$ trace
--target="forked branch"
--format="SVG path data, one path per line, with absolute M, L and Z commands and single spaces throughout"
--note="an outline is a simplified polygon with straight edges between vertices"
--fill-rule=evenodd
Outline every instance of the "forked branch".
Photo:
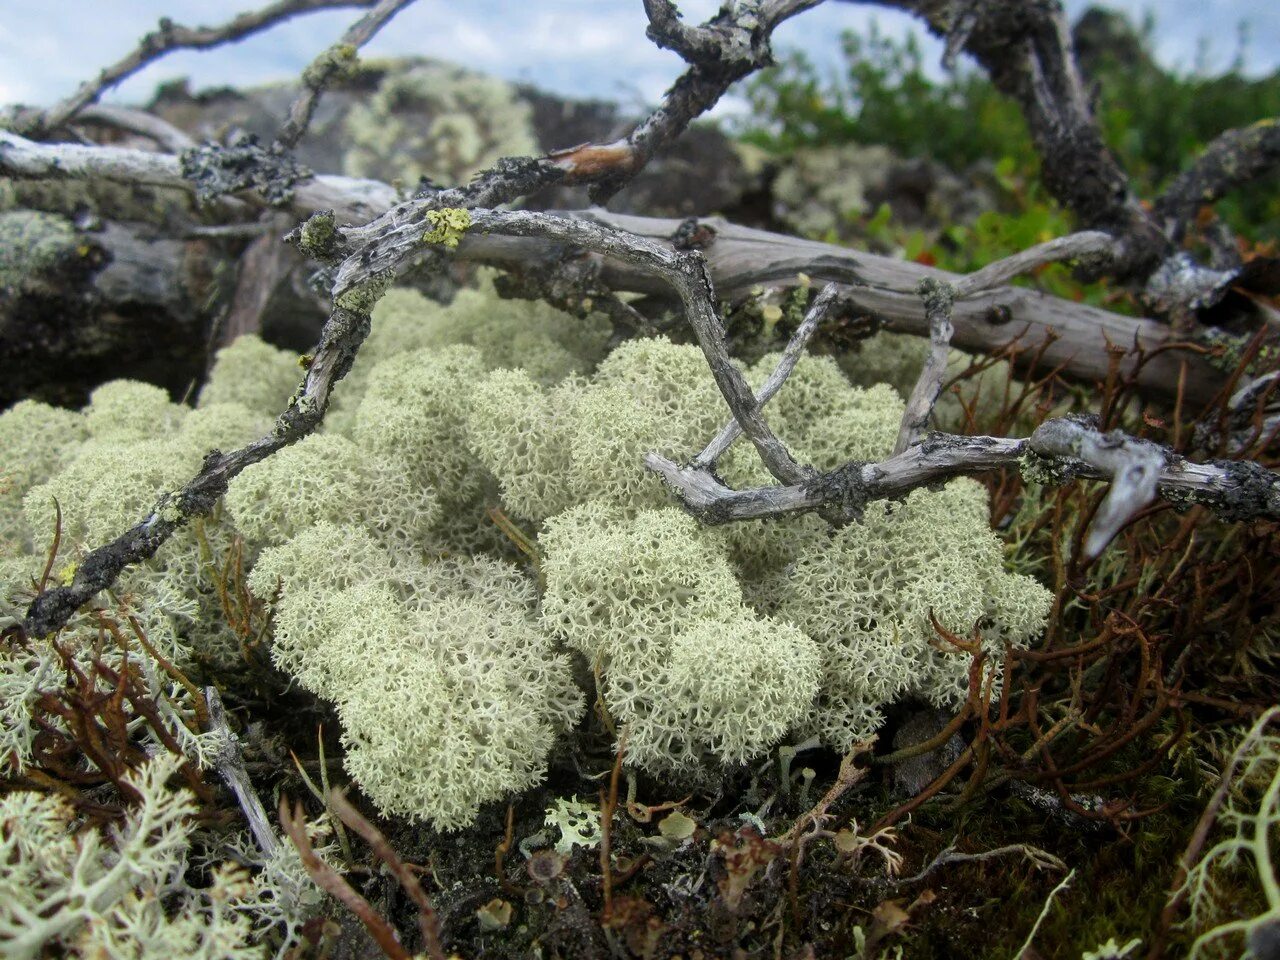
M 102 70 L 97 77 L 82 84 L 74 94 L 45 111 L 18 117 L 18 130 L 28 136 L 39 137 L 62 127 L 84 107 L 94 102 L 106 91 L 172 51 L 180 49 L 207 49 L 244 38 L 298 15 L 325 9 L 373 5 L 377 0 L 279 0 L 260 9 L 245 12 L 216 27 L 188 27 L 174 22 L 167 17 L 161 18 L 156 29 L 143 36 L 137 47 L 122 59 Z

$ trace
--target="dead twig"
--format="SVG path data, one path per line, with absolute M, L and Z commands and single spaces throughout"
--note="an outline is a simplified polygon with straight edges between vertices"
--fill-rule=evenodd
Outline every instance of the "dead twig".
M 19 119 L 19 130 L 27 135 L 40 136 L 62 127 L 84 107 L 96 101 L 101 94 L 175 49 L 207 49 L 238 40 L 301 14 L 332 8 L 372 5 L 376 0 L 278 0 L 261 9 L 245 12 L 216 27 L 186 27 L 166 17 L 161 18 L 155 30 L 144 35 L 135 49 L 122 59 L 102 70 L 97 77 L 82 84 L 74 94 L 45 111 Z
M 378 0 L 375 6 L 351 25 L 334 45 L 315 58 L 302 74 L 302 90 L 291 106 L 288 117 L 277 139 L 285 147 L 294 147 L 307 130 L 321 95 L 332 82 L 343 75 L 354 65 L 357 51 L 403 8 L 411 4 L 414 0 Z
M 217 687 L 205 687 L 204 696 L 208 711 L 207 732 L 218 734 L 220 745 L 214 764 L 216 770 L 234 794 L 260 849 L 268 859 L 275 855 L 279 845 L 279 839 L 270 825 L 269 818 L 252 784 L 245 766 L 240 741 L 229 724 L 226 712 Z
M 417 908 L 419 927 L 428 956 L 433 960 L 444 960 L 445 956 L 441 942 L 439 920 L 415 873 L 402 861 L 382 832 L 362 815 L 346 798 L 342 790 L 329 790 L 328 803 L 346 825 L 365 839 L 377 857 L 384 863 Z
M 293 843 L 308 874 L 319 887 L 342 903 L 357 916 L 384 954 L 392 960 L 412 960 L 412 956 L 400 942 L 396 931 L 337 871 L 316 854 L 307 832 L 306 817 L 299 802 L 290 813 L 287 797 L 281 795 L 279 817 L 285 833 Z

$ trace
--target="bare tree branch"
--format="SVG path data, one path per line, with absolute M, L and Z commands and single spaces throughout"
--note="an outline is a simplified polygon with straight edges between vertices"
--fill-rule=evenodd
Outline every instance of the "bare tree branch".
M 1200 208 L 1216 202 L 1230 191 L 1276 169 L 1280 164 L 1280 118 L 1271 117 L 1257 122 L 1246 128 L 1227 131 L 1213 140 L 1190 167 L 1172 181 L 1155 203 L 1156 215 L 1170 241 L 1179 244 Z
M 176 153 L 195 146 L 195 141 L 184 131 L 155 115 L 144 111 L 111 105 L 91 104 L 81 109 L 77 116 L 81 120 L 102 124 L 124 131 L 141 135 L 149 138 L 167 150 Z
M 38 143 L 8 131 L 0 130 L 0 175 L 9 177 L 99 180 L 124 184 L 170 188 L 195 193 L 195 185 L 183 176 L 179 159 L 173 155 L 120 147 Z M 377 181 L 330 175 L 304 180 L 297 184 L 291 201 L 294 211 L 332 210 L 342 220 L 363 222 L 381 214 L 397 201 L 396 191 L 388 185 Z M 265 200 L 249 191 L 239 196 L 265 207 Z
M 952 310 L 956 294 L 955 287 L 931 278 L 924 278 L 918 286 L 917 291 L 925 306 L 925 312 L 930 324 L 930 343 L 921 372 L 906 403 L 893 453 L 899 454 L 918 438 L 927 425 L 944 383 L 951 339 L 954 333 Z
M 1020 105 L 1041 161 L 1041 177 L 1050 194 L 1075 213 L 1084 229 L 1107 231 L 1117 242 L 1113 271 L 1119 277 L 1145 278 L 1172 249 L 1131 188 L 1129 179 L 1106 146 L 1077 65 L 1066 15 L 1060 0 L 977 0 L 960 4 L 960 17 L 954 0 L 874 0 L 918 15 L 933 32 L 945 39 L 951 52 L 961 45 L 982 64 L 996 88 Z
M 1016 339 L 1029 356 L 1042 346 L 1041 362 L 1085 382 L 1103 381 L 1109 373 L 1108 346 L 1123 346 L 1132 351 L 1121 372 L 1135 375 L 1137 387 L 1149 396 L 1174 400 L 1181 381 L 1183 401 L 1196 407 L 1215 397 L 1225 378 L 1202 351 L 1167 348 L 1176 341 L 1165 323 L 1130 317 L 1025 289 L 1000 287 L 966 296 L 953 309 L 954 346 L 973 352 L 999 352 Z M 927 275 L 955 284 L 961 277 L 925 266 L 837 246 L 735 225 L 718 218 L 707 218 L 717 237 L 703 252 L 716 289 L 726 297 L 762 282 L 796 284 L 800 273 L 841 284 L 842 299 L 896 331 L 928 336 L 929 326 L 914 288 Z M 0 129 L 0 176 L 93 178 L 193 190 L 172 156 L 122 148 L 39 144 Z M 394 189 L 377 181 L 319 175 L 295 185 L 291 209 L 300 217 L 331 209 L 336 223 L 375 221 L 353 234 L 352 246 L 384 226 L 423 217 L 423 199 L 398 205 Z M 554 260 L 564 254 L 553 242 L 537 238 L 468 235 L 455 253 L 460 257 L 507 267 Z M 640 217 L 597 210 L 565 214 L 590 219 L 667 244 L 680 220 Z M 652 292 L 667 289 L 664 280 L 625 261 L 606 261 L 600 278 L 610 288 Z M 466 201 L 465 189 L 434 196 L 433 207 L 443 200 Z
M 715 241 L 702 250 L 717 291 L 726 298 L 763 283 L 791 286 L 800 282 L 798 274 L 841 284 L 841 306 L 877 319 L 890 330 L 928 337 L 930 327 L 915 287 L 927 276 L 952 284 L 975 284 L 953 307 L 954 346 L 975 353 L 997 353 L 1016 341 L 1027 357 L 1038 354 L 1040 363 L 1086 383 L 1103 382 L 1110 373 L 1110 350 L 1124 348 L 1130 351 L 1120 367 L 1144 395 L 1174 402 L 1181 382 L 1183 403 L 1196 410 L 1216 397 L 1226 379 L 1204 350 L 1176 338 L 1166 323 L 1127 316 L 1020 287 L 985 288 L 986 268 L 967 278 L 927 266 L 833 245 L 736 225 L 717 217 L 700 221 L 716 229 Z M 456 255 L 502 266 L 548 256 L 546 242 L 470 234 L 463 239 Z M 676 219 L 642 217 L 595 209 L 567 214 L 588 219 L 665 243 L 681 223 Z M 659 293 L 667 287 L 663 281 L 622 261 L 608 261 L 601 277 L 612 288 Z M 1042 261 L 1038 256 L 1015 272 L 1023 272 Z M 1094 240 L 1079 241 L 1087 258 Z M 1022 258 L 1000 266 L 1002 274 Z
M 756 395 L 756 406 L 761 409 L 775 395 L 790 374 L 803 353 L 807 344 L 839 297 L 839 286 L 828 283 L 815 299 L 802 321 L 791 337 L 777 366 Z M 729 421 L 694 459 L 691 465 L 700 468 L 713 467 L 716 462 L 729 448 L 742 431 L 736 419 Z
M 346 30 L 338 42 L 315 58 L 302 74 L 302 90 L 292 104 L 286 121 L 277 140 L 286 147 L 294 147 L 307 130 L 321 95 L 328 85 L 341 76 L 354 64 L 357 50 L 365 44 L 402 9 L 415 0 L 379 0 L 374 8 L 356 21 Z
M 646 466 L 664 478 L 692 514 L 709 524 L 804 513 L 834 506 L 852 518 L 871 501 L 900 498 L 912 490 L 952 477 L 1011 467 L 1028 467 L 1035 479 L 1061 483 L 1074 478 L 1111 480 L 1118 469 L 1113 449 L 1133 439 L 1100 434 L 1086 423 L 1067 419 L 1046 420 L 1029 438 L 1017 439 L 932 433 L 903 452 L 879 463 L 851 462 L 806 484 L 734 491 L 706 471 L 683 467 L 652 452 L 646 458 Z M 1200 503 L 1227 520 L 1280 519 L 1280 476 L 1250 461 L 1191 462 L 1159 446 L 1162 462 L 1155 481 L 1157 495 L 1178 504 Z M 1061 452 L 1062 437 L 1082 430 L 1091 441 L 1068 455 Z M 1140 499 L 1127 495 L 1120 503 L 1132 506 Z M 1143 447 L 1144 470 L 1148 451 Z M 1024 464 L 1029 453 L 1036 458 Z
M 1109 235 L 1099 232 L 1082 232 L 1042 243 L 992 263 L 950 284 L 931 277 L 922 279 L 915 290 L 923 302 L 929 327 L 930 346 L 918 379 L 906 404 L 894 453 L 900 453 L 919 437 L 925 429 L 944 384 L 950 344 L 955 331 L 952 316 L 956 299 L 970 296 L 1007 283 L 1016 277 L 1051 262 L 1088 256 L 1099 256 L 1111 251 L 1114 244 Z
M 966 298 L 1006 284 L 1014 279 L 1049 263 L 1090 258 L 1104 261 L 1115 251 L 1115 242 L 1110 235 L 1099 231 L 1082 231 L 1041 243 L 994 262 L 961 278 L 953 284 L 956 299 Z
M 103 69 L 96 78 L 81 85 L 73 95 L 45 111 L 18 118 L 18 130 L 29 136 L 41 136 L 61 127 L 87 105 L 96 101 L 104 91 L 118 84 L 151 63 L 176 49 L 206 49 L 239 39 L 268 28 L 299 14 L 340 7 L 371 6 L 376 0 L 279 0 L 263 8 L 243 13 L 217 27 L 187 27 L 161 17 L 157 29 L 144 35 L 135 49 L 121 60 Z
M 649 36 L 660 45 L 675 49 L 691 66 L 666 93 L 663 104 L 639 124 L 627 137 L 605 144 L 587 144 L 551 153 L 548 159 L 563 171 L 567 183 L 592 182 L 591 201 L 603 204 L 646 164 L 655 152 L 682 132 L 692 120 L 711 108 L 735 82 L 772 63 L 770 36 L 779 23 L 819 4 L 823 0 L 758 0 L 726 5 L 707 22 L 695 28 L 680 24 L 675 6 L 668 0 L 646 0 L 645 9 L 650 19 Z M 486 200 L 478 205 L 493 206 L 498 201 Z
M 1087 558 L 1096 557 L 1126 522 L 1156 498 L 1158 482 L 1167 459 L 1165 452 L 1156 444 L 1122 435 L 1117 431 L 1104 435 L 1075 420 L 1059 419 L 1047 422 L 1035 431 L 1033 453 L 1064 463 L 1076 458 L 1106 473 L 1111 482 L 1111 488 L 1092 522 L 1084 550 Z
M 239 739 L 229 725 L 225 708 L 216 687 L 208 686 L 204 691 L 209 717 L 208 731 L 217 733 L 222 741 L 222 747 L 215 761 L 215 768 L 234 794 L 260 849 L 268 858 L 274 855 L 279 845 L 279 840 L 250 780 L 244 761 Z

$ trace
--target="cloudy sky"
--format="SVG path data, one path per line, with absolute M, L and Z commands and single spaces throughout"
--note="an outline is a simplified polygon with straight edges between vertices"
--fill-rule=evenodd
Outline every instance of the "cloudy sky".
M 419 54 L 462 62 L 506 78 L 531 81 L 561 94 L 615 99 L 634 105 L 653 102 L 682 68 L 678 58 L 646 41 L 641 0 L 468 0 L 450 3 L 420 0 L 390 23 L 366 50 L 366 55 Z M 162 14 L 186 24 L 219 23 L 253 4 L 255 0 L 0 0 L 0 102 L 46 103 L 70 93 L 79 81 L 125 54 Z M 1107 5 L 1140 15 L 1155 8 L 1157 56 L 1169 66 L 1190 70 L 1199 56 L 1210 69 L 1226 67 L 1239 49 L 1239 24 L 1247 24 L 1246 69 L 1255 74 L 1280 70 L 1280 3 L 1271 0 L 1149 0 L 1111 0 Z M 302 17 L 235 45 L 208 52 L 177 52 L 135 76 L 108 98 L 124 102 L 145 100 L 157 82 L 187 75 L 196 87 L 224 84 L 247 85 L 296 76 L 314 54 L 336 39 L 354 16 L 350 11 L 333 11 Z M 873 18 L 885 33 L 898 34 L 915 28 L 912 19 L 868 4 L 828 3 L 787 23 L 776 35 L 775 47 L 803 46 L 822 64 L 838 63 L 838 36 L 845 29 L 864 29 Z M 701 20 L 718 6 L 718 0 L 685 0 L 680 5 L 688 20 Z M 1074 17 L 1089 5 L 1089 0 L 1065 0 Z

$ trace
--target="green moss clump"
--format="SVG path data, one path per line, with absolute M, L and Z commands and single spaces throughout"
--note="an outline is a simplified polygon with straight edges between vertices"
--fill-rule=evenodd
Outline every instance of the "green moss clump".
M 336 79 L 349 78 L 357 72 L 359 64 L 357 46 L 349 43 L 338 43 L 328 48 L 318 55 L 304 70 L 301 78 L 303 85 L 316 90 L 321 89 Z
M 28 210 L 17 210 L 0 214 L 0 290 L 13 294 L 23 291 L 39 291 L 56 292 L 56 269 L 62 264 L 74 261 L 80 253 L 82 245 L 72 224 L 62 216 Z
M 300 227 L 298 237 L 298 249 L 304 256 L 321 261 L 327 260 L 332 254 L 336 237 L 336 218 L 333 210 L 324 210 L 312 214 Z

